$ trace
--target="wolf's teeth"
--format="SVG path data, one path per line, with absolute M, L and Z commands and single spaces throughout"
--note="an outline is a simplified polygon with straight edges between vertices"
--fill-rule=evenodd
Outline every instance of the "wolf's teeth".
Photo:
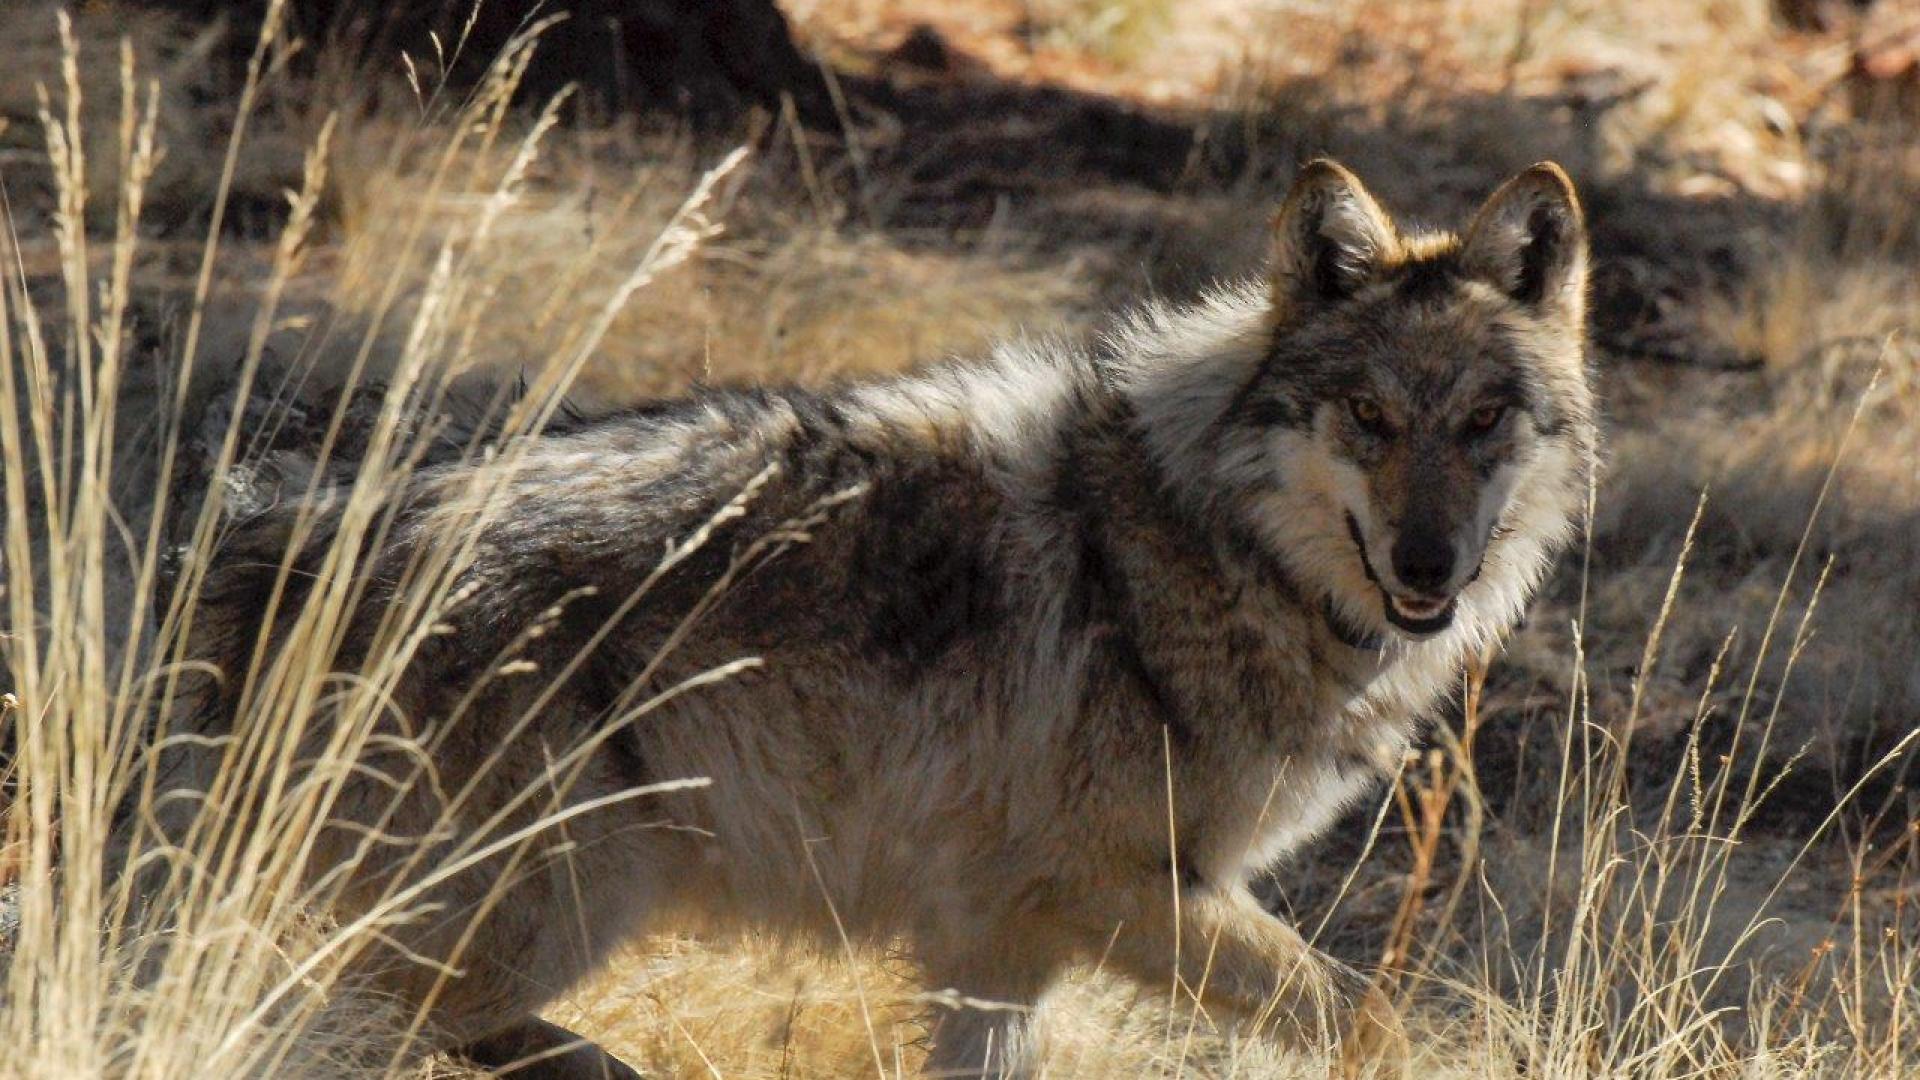
M 1391 597 L 1392 602 L 1397 611 L 1404 616 L 1411 618 L 1425 618 L 1433 616 L 1443 609 L 1444 605 L 1443 601 L 1419 602 L 1413 602 L 1405 601 L 1398 597 Z

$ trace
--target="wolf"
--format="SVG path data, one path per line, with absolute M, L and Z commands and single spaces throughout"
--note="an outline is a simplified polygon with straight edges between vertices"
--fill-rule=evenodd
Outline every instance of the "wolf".
M 535 1015 L 633 934 L 676 914 L 793 938 L 903 946 L 931 988 L 954 991 L 929 1019 L 928 1075 L 1022 1077 L 1036 1069 L 1033 1009 L 1065 969 L 1091 960 L 1151 985 L 1175 984 L 1189 1005 L 1302 1045 L 1332 1045 L 1353 1071 L 1405 1053 L 1385 995 L 1257 903 L 1248 882 L 1327 827 L 1398 763 L 1471 654 L 1501 641 L 1578 525 L 1597 451 L 1596 412 L 1585 355 L 1586 227 L 1573 183 L 1545 162 L 1499 186 L 1460 233 L 1403 231 L 1346 167 L 1320 159 L 1304 166 L 1273 219 L 1267 271 L 1185 303 L 1147 302 L 1084 342 L 1019 342 L 901 376 L 831 387 L 710 390 L 523 439 L 496 455 L 424 465 L 382 499 L 380 527 L 348 542 L 343 498 L 288 498 L 233 523 L 206 570 L 190 652 L 223 675 L 194 698 L 195 745 L 216 745 L 249 724 L 249 671 L 288 649 L 295 612 L 347 574 L 352 607 L 332 633 L 299 638 L 341 673 L 398 665 L 383 691 L 393 739 L 433 782 L 393 783 L 399 767 L 370 761 L 332 807 L 343 826 L 313 848 L 313 874 L 348 877 L 337 901 L 350 913 L 410 882 L 429 917 L 390 926 L 360 965 L 375 984 L 422 1014 L 426 1045 L 552 1077 L 634 1073 Z M 452 872 L 428 873 L 479 830 L 524 828 L 531 852 L 484 851 Z M 409 601 L 423 559 L 445 562 L 448 602 L 422 614 Z

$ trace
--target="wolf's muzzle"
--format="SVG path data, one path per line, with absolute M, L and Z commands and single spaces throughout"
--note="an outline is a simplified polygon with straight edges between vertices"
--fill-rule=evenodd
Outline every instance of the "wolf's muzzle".
M 1379 592 L 1385 617 L 1395 628 L 1416 639 L 1428 637 L 1447 629 L 1451 625 L 1457 609 L 1457 595 L 1447 599 L 1444 605 L 1432 614 L 1415 616 L 1403 613 L 1392 594 L 1385 587 L 1371 562 L 1357 519 L 1350 512 L 1346 514 L 1346 526 L 1362 564 L 1363 571 Z M 1451 569 L 1451 552 L 1449 552 L 1449 573 Z

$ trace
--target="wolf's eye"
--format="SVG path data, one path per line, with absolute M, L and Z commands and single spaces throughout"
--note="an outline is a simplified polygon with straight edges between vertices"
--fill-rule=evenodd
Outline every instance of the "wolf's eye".
M 1507 411 L 1507 405 L 1485 405 L 1472 412 L 1468 419 L 1468 431 L 1472 434 L 1484 434 L 1491 431 L 1500 423 Z
M 1378 432 L 1383 426 L 1383 413 L 1378 403 L 1366 397 L 1352 397 L 1348 401 L 1350 411 L 1355 421 L 1364 429 Z

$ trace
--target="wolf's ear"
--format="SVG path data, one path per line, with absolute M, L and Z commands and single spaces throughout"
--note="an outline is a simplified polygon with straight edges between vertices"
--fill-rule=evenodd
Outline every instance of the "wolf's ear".
M 1491 195 L 1470 226 L 1462 246 L 1462 261 L 1468 272 L 1487 280 L 1522 304 L 1546 314 L 1557 314 L 1577 322 L 1583 317 L 1587 272 L 1587 240 L 1582 211 L 1572 181 L 1559 166 L 1544 161 L 1513 177 Z
M 1274 219 L 1273 278 L 1276 299 L 1311 298 L 1325 300 L 1342 298 L 1364 284 L 1399 242 L 1393 225 L 1353 172 L 1328 159 L 1316 159 L 1304 167 Z

